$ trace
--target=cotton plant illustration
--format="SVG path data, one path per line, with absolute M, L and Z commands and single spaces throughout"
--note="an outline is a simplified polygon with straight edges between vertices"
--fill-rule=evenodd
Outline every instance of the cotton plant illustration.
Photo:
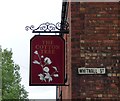
M 33 53 L 38 56 L 38 60 L 34 60 L 33 63 L 33 64 L 40 65 L 40 68 L 42 68 L 42 73 L 38 74 L 39 77 L 41 81 L 48 82 L 54 81 L 53 80 L 53 78 L 58 78 L 59 77 L 58 72 L 58 70 L 56 66 L 53 66 L 51 65 L 52 63 L 51 59 L 48 57 L 44 57 L 44 56 L 39 54 L 37 50 Z M 52 67 L 54 71 L 51 73 L 50 72 L 51 67 Z

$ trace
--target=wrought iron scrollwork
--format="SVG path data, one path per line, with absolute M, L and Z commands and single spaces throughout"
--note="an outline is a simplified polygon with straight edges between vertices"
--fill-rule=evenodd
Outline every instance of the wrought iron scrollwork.
M 55 31 L 57 28 L 59 30 L 60 29 L 58 25 L 57 27 L 57 23 L 56 25 L 48 22 L 42 24 L 36 29 L 34 30 L 38 30 L 38 29 L 42 31 Z
M 30 25 L 32 26 L 26 26 L 25 29 L 26 31 L 30 30 L 34 30 L 34 25 Z
M 60 27 L 61 25 L 61 30 L 69 30 L 69 23 L 66 21 L 62 22 L 61 21 Z
M 67 22 L 63 24 L 64 23 L 59 23 L 59 22 L 55 24 L 47 22 L 45 23 L 40 24 L 40 26 L 39 27 L 35 29 L 36 28 L 32 25 L 30 26 L 26 26 L 25 29 L 26 31 L 31 30 L 34 32 L 32 33 L 68 33 L 68 27 L 69 27 Z

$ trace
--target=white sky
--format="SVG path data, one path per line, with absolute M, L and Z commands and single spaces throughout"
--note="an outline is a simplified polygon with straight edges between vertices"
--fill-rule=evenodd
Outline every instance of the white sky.
M 32 99 L 55 99 L 56 97 L 56 88 L 55 86 L 51 87 L 37 86 L 31 87 L 33 86 L 29 86 L 29 66 L 30 42 L 30 38 L 34 36 L 35 34 L 32 33 L 32 31 L 25 31 L 25 28 L 26 26 L 35 25 L 35 27 L 37 27 L 42 23 L 48 22 L 55 23 L 60 22 L 62 5 L 62 0 L 0 0 L 0 46 L 1 44 L 3 49 L 8 48 L 8 49 L 12 48 L 14 62 L 20 66 L 21 70 L 22 83 L 25 87 L 25 88 L 29 93 L 29 98 Z
M 29 98 L 34 99 L 55 99 L 56 97 L 56 87 L 47 87 L 35 86 L 33 87 L 29 86 L 29 66 L 30 42 L 30 38 L 34 36 L 34 34 L 30 31 L 25 31 L 25 28 L 26 26 L 35 25 L 35 27 L 38 27 L 40 24 L 49 21 L 47 22 L 55 23 L 60 22 L 62 5 L 62 0 L 0 0 L 0 46 L 1 44 L 3 49 L 8 48 L 8 49 L 12 48 L 13 54 L 13 58 L 15 63 L 19 65 L 21 68 L 22 83 L 25 87 L 25 88 L 29 93 Z M 113 1 L 117 1 L 119 0 L 111 0 Z

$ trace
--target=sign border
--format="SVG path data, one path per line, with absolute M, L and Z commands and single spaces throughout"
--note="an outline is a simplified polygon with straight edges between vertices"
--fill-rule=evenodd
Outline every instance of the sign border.
M 30 40 L 30 58 L 29 62 L 30 60 L 29 65 L 30 66 L 29 73 L 29 86 L 64 86 L 65 84 L 65 39 L 60 35 L 34 35 Z M 32 53 L 31 49 L 32 49 L 31 45 L 31 41 L 37 36 L 42 36 L 46 37 L 44 36 L 49 37 L 60 37 L 61 39 L 62 41 L 63 39 L 64 45 L 64 68 L 63 66 L 64 72 L 64 79 L 63 83 L 53 84 L 39 84 L 41 83 L 37 84 L 33 84 L 31 80 L 31 71 L 32 65 L 31 67 L 32 64 L 31 59 L 32 59 L 31 55 Z

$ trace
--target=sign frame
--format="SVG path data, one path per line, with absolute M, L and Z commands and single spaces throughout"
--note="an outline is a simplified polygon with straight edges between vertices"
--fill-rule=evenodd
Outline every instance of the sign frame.
M 65 84 L 65 41 L 63 37 L 59 35 L 36 35 L 32 37 L 30 41 L 30 63 L 29 78 L 29 86 L 64 86 Z M 33 64 L 32 66 L 33 62 L 33 61 L 32 57 L 33 59 L 32 53 L 33 55 L 33 50 L 32 45 L 31 45 L 33 40 L 34 40 L 35 37 L 42 37 L 40 38 L 44 37 L 48 38 L 49 36 L 51 39 L 54 38 L 52 39 L 57 38 L 61 40 L 62 43 L 63 41 L 63 46 L 64 47 L 62 50 L 63 53 L 60 54 L 63 54 L 63 61 L 61 58 L 61 60 L 63 63 L 63 67 L 61 68 L 63 72 L 62 78 L 62 82 L 60 83 L 33 83 L 32 80 L 32 68 Z M 43 59 L 46 60 L 44 59 L 48 60 L 50 64 L 51 60 L 47 57 L 45 58 Z M 56 67 L 53 66 L 55 70 L 56 70 Z M 46 71 L 47 71 L 48 68 L 46 68 Z M 39 76 L 41 77 L 41 73 Z M 55 74 L 56 76 L 57 78 L 57 74 Z M 53 79 L 49 79 L 49 81 L 51 80 Z M 35 54 L 37 54 L 36 52 Z M 48 72 L 44 72 L 46 73 Z

